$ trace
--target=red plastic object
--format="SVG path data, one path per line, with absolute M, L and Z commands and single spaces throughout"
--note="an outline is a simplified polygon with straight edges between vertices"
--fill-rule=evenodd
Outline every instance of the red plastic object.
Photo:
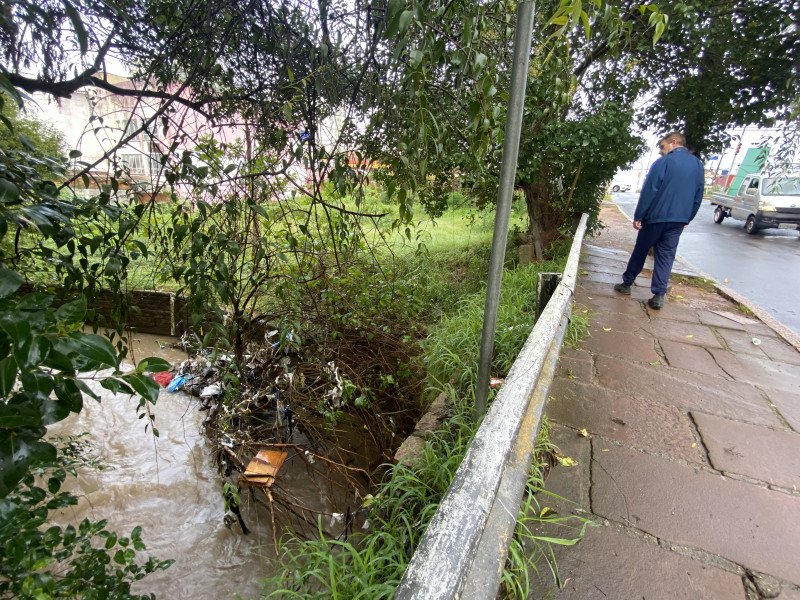
M 173 375 L 169 372 L 165 371 L 163 372 L 153 373 L 151 376 L 155 381 L 163 387 L 165 387 L 169 384 L 173 377 Z

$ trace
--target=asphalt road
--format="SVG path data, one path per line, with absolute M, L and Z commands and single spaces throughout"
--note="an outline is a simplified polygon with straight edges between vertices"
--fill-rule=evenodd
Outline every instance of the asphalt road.
M 705 200 L 696 218 L 682 234 L 677 255 L 691 265 L 748 298 L 760 306 L 794 332 L 800 334 L 800 235 L 798 231 L 770 229 L 751 236 L 744 231 L 744 222 L 726 218 L 720 225 L 713 222 L 713 207 Z M 638 195 L 634 193 L 616 193 L 611 196 L 629 217 L 633 217 Z

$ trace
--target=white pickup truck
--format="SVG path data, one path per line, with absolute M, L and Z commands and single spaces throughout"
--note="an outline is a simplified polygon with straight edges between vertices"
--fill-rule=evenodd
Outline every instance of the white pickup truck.
M 745 221 L 745 231 L 750 234 L 755 234 L 761 229 L 771 228 L 800 230 L 800 177 L 796 176 L 771 177 L 756 173 L 746 176 L 737 190 L 730 189 L 728 193 L 716 192 L 712 194 L 711 204 L 716 206 L 714 214 L 714 221 L 719 224 L 727 217 Z

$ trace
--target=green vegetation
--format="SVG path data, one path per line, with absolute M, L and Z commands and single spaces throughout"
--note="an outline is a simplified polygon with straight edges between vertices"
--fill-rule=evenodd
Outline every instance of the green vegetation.
M 141 538 L 141 527 L 136 527 L 127 538 L 107 530 L 105 520 L 97 521 L 84 520 L 76 526 L 48 526 L 50 513 L 78 504 L 78 498 L 60 489 L 68 476 L 77 477 L 76 468 L 81 464 L 101 467 L 92 456 L 92 448 L 79 438 L 57 440 L 59 452 L 54 463 L 43 462 L 26 474 L 13 491 L 0 501 L 0 545 L 4 550 L 0 563 L 0 595 L 4 598 L 25 598 L 48 599 L 77 597 L 86 598 L 112 598 L 122 600 L 149 600 L 151 595 L 135 595 L 130 592 L 131 584 L 154 572 L 166 569 L 175 561 L 170 560 L 160 561 L 152 556 L 142 563 L 136 553 L 147 550 Z
M 692 277 L 681 275 L 673 275 L 671 277 L 673 284 L 681 284 L 690 286 L 711 293 L 716 293 L 717 290 L 715 282 L 702 277 Z
M 140 598 L 129 593 L 131 583 L 156 570 L 166 569 L 172 562 L 150 558 L 144 563 L 136 554 L 145 549 L 138 527 L 126 538 L 105 530 L 105 522 L 84 521 L 76 527 L 47 527 L 50 512 L 76 504 L 75 498 L 60 489 L 68 474 L 74 474 L 74 461 L 45 439 L 47 427 L 82 409 L 84 398 L 99 399 L 85 381 L 94 378 L 107 390 L 141 396 L 137 411 L 149 428 L 153 424 L 149 408 L 158 398 L 158 384 L 146 373 L 166 370 L 169 366 L 163 359 L 143 359 L 134 370 L 123 372 L 120 365 L 126 351 L 121 329 L 108 334 L 118 340 L 115 347 L 107 337 L 83 331 L 93 291 L 103 286 L 118 293 L 127 257 L 119 258 L 117 245 L 126 226 L 113 206 L 62 198 L 51 176 L 65 176 L 65 160 L 52 158 L 30 148 L 30 138 L 18 136 L 11 119 L 4 119 L 0 127 L 6 129 L 0 140 L 0 399 L 0 596 L 43 599 L 81 596 L 87 598 Z M 64 286 L 63 296 L 43 287 L 32 291 L 23 287 L 24 280 L 41 265 L 50 264 Z M 107 217 L 102 235 L 86 236 L 82 223 L 97 223 L 100 214 Z M 20 144 L 8 143 L 16 136 Z
M 283 542 L 282 571 L 266 583 L 265 592 L 270 598 L 390 598 L 420 539 L 437 508 L 476 431 L 470 415 L 475 382 L 485 292 L 481 289 L 469 294 L 462 294 L 457 303 L 440 305 L 444 311 L 422 344 L 429 393 L 446 390 L 454 414 L 435 435 L 427 439 L 422 460 L 386 466 L 388 470 L 376 494 L 364 504 L 371 526 L 369 532 L 356 534 L 348 541 L 325 539 L 320 528 L 320 540 L 305 541 L 295 537 Z M 537 458 L 532 466 L 525 499 L 503 582 L 509 598 L 528 598 L 530 573 L 547 564 L 554 573 L 556 568 L 550 561 L 549 544 L 573 544 L 582 534 L 583 521 L 562 517 L 540 505 L 535 494 L 542 488 L 546 454 L 551 450 L 546 422 L 537 441 Z M 566 260 L 563 254 L 549 263 L 506 269 L 501 293 L 493 376 L 505 376 L 533 326 L 537 271 L 561 271 Z M 466 244 L 443 253 L 429 252 L 425 269 L 431 273 L 429 280 L 453 283 L 449 254 L 468 253 L 471 246 Z M 540 536 L 534 530 L 545 522 L 562 529 L 563 535 Z M 439 284 L 420 294 L 447 298 L 454 290 L 445 290 L 446 284 Z M 486 267 L 486 261 L 475 261 L 480 274 Z M 478 274 L 473 271 L 465 279 L 472 280 Z

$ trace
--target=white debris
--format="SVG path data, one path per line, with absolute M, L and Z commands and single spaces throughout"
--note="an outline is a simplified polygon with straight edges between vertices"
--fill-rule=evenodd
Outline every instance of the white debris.
M 205 387 L 200 393 L 201 398 L 218 396 L 222 394 L 222 387 L 218 384 L 212 384 Z

